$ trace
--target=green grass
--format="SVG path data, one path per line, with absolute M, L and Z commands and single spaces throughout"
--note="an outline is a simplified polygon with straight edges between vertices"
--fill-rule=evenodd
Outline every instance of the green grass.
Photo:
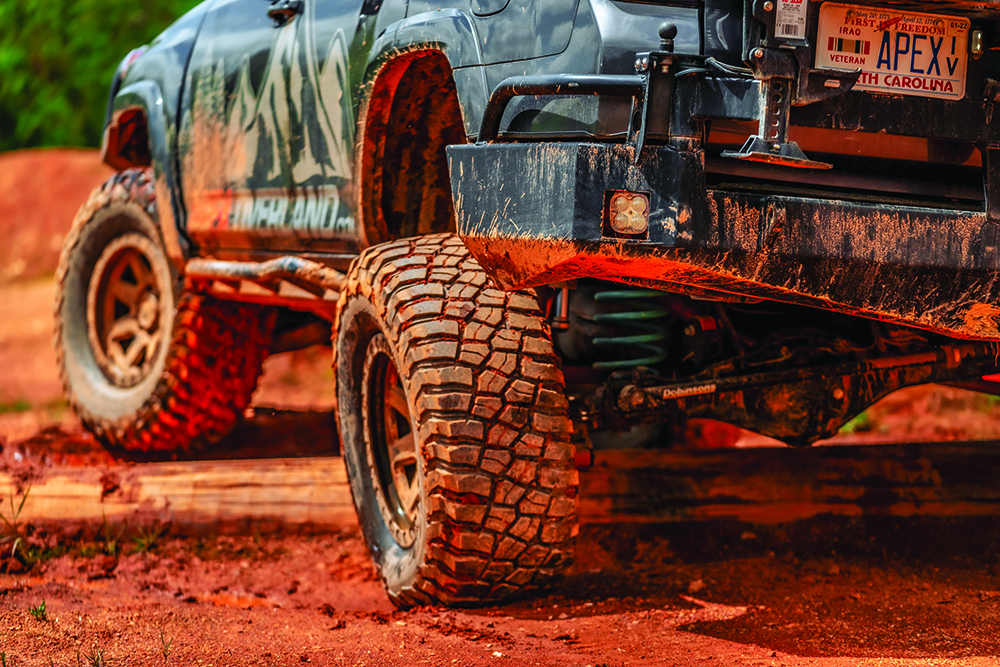
M 43 622 L 48 621 L 47 617 L 46 604 L 44 598 L 39 605 L 34 607 L 29 607 L 29 611 L 32 616 L 37 620 Z
M 867 411 L 864 411 L 842 426 L 839 431 L 839 434 L 846 434 L 848 435 L 860 432 L 868 432 L 872 430 L 873 425 L 870 417 Z
M 17 507 L 15 508 L 14 494 L 9 497 L 10 510 L 8 515 L 0 511 L 0 518 L 4 526 L 4 533 L 0 539 L 0 544 L 11 543 L 10 560 L 17 558 L 25 564 L 26 560 L 23 548 L 24 544 L 24 537 L 20 524 L 20 517 L 30 491 L 30 486 L 24 493 Z M 9 560 L 7 568 L 9 571 Z
M 172 636 L 168 641 L 163 630 L 160 631 L 161 650 L 164 662 L 164 666 L 168 664 L 169 655 L 171 651 L 174 639 Z
M 70 408 L 68 401 L 63 396 L 46 402 L 43 407 L 48 417 L 53 420 L 60 421 L 65 414 Z
M 136 535 L 132 538 L 133 546 L 133 553 L 145 553 L 155 548 L 161 539 L 167 532 L 167 527 L 155 520 L 150 526 L 140 526 L 137 530 Z
M 109 660 L 106 657 L 103 651 L 97 644 L 93 644 L 90 651 L 84 657 L 90 667 L 105 667 L 109 664 Z
M 1000 404 L 1000 396 L 989 394 L 979 394 L 977 397 L 980 408 L 981 411 L 989 413 L 995 411 Z
M 20 399 L 11 403 L 0 403 L 0 414 L 21 413 L 30 411 L 34 408 L 28 400 Z

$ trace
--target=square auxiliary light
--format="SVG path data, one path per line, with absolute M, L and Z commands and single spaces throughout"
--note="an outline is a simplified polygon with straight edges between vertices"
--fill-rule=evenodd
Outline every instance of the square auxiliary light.
M 649 215 L 649 197 L 647 193 L 622 191 L 606 191 L 605 202 L 605 210 L 603 235 L 615 238 L 638 239 L 648 239 Z

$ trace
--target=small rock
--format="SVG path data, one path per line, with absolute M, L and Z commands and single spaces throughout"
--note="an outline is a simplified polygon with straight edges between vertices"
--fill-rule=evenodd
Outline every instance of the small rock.
M 688 593 L 696 593 L 704 589 L 706 585 L 704 581 L 700 578 L 689 583 L 688 589 Z
M 855 601 L 859 601 L 861 599 L 861 595 L 858 591 L 853 591 L 849 593 L 849 597 L 855 600 Z
M 758 535 L 750 531 L 746 531 L 741 534 L 741 540 L 751 540 L 758 539 Z
M 841 571 L 839 567 L 836 563 L 832 563 L 826 571 L 826 574 L 833 576 L 839 575 Z
M 561 613 L 558 617 L 558 619 L 563 620 L 569 617 L 567 613 Z

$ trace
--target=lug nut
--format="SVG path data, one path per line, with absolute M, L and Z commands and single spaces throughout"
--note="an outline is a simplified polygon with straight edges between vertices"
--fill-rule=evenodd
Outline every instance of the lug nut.
M 770 0 L 766 0 L 768 1 L 764 2 L 763 7 L 766 12 L 770 12 L 774 10 L 774 5 L 772 1 Z
M 845 397 L 845 393 L 843 389 L 838 387 L 833 390 L 832 394 L 834 399 L 840 401 Z

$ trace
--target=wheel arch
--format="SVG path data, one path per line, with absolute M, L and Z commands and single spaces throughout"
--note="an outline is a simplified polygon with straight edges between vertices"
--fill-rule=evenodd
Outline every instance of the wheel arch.
M 122 88 L 114 98 L 102 142 L 102 160 L 119 171 L 134 168 L 152 167 L 155 179 L 158 223 L 167 256 L 179 272 L 191 253 L 186 239 L 180 234 L 177 222 L 183 219 L 178 197 L 177 178 L 170 156 L 170 128 L 163 107 L 163 95 L 158 84 L 151 81 L 139 81 Z
M 408 236 L 455 231 L 455 222 L 445 146 L 467 142 L 471 127 L 478 128 L 486 98 L 486 86 L 474 27 L 468 16 L 457 10 L 424 13 L 391 25 L 374 44 L 366 68 L 359 112 L 355 160 L 357 178 L 355 196 L 362 244 L 368 246 Z M 407 178 L 398 178 L 405 171 Z
M 414 15 L 389 26 L 372 48 L 366 68 L 367 77 L 385 61 L 403 52 L 421 50 L 437 51 L 446 57 L 452 70 L 468 136 L 473 138 L 478 132 L 479 126 L 490 92 L 483 67 L 484 61 L 479 36 L 472 18 L 465 12 L 458 9 L 448 8 Z

